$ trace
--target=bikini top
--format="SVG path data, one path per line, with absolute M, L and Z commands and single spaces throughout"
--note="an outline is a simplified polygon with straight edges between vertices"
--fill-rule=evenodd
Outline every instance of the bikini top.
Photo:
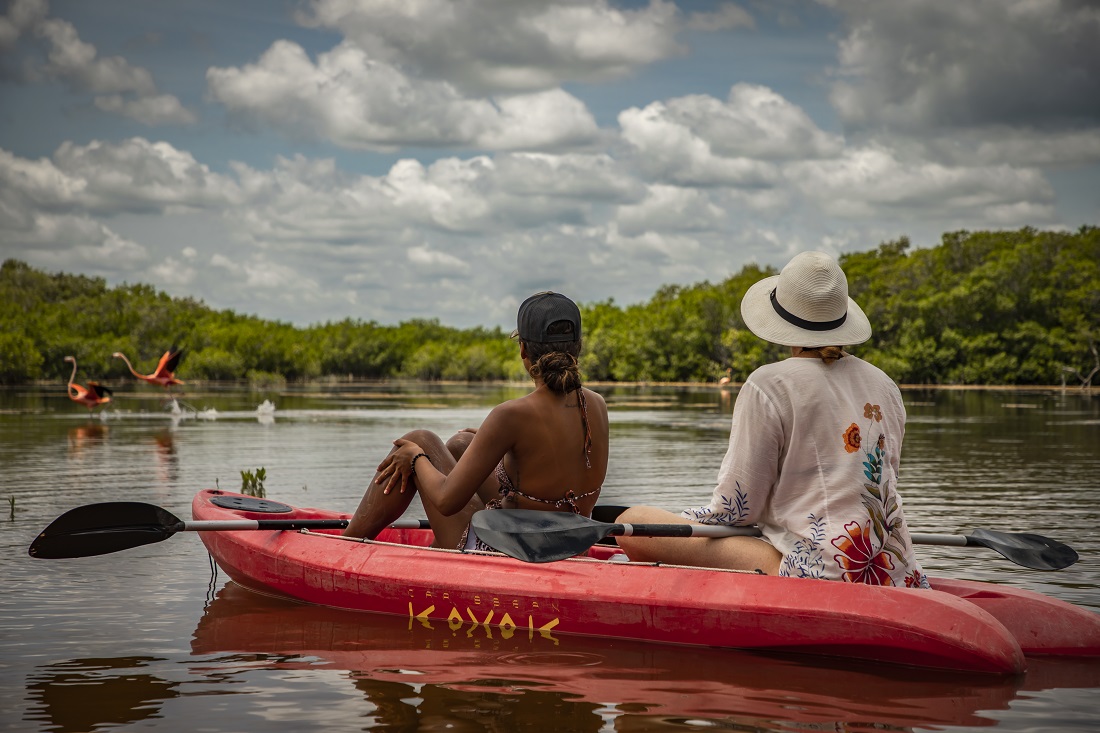
M 518 496 L 532 501 L 549 505 L 559 509 L 569 508 L 573 513 L 581 513 L 576 503 L 585 498 L 596 495 L 601 491 L 602 487 L 577 495 L 572 489 L 568 490 L 562 498 L 555 500 L 551 500 L 532 496 L 522 492 L 516 488 L 511 478 L 505 470 L 502 460 L 494 471 L 500 485 L 499 494 L 504 498 Z M 577 393 L 581 414 L 582 426 L 585 432 L 584 448 L 583 449 L 587 468 L 591 468 L 590 457 L 592 440 L 587 415 L 586 399 L 581 388 L 577 388 Z

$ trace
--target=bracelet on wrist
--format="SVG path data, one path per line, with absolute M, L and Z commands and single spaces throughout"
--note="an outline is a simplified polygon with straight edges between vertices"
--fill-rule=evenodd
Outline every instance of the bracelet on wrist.
M 410 465 L 410 469 L 411 475 L 415 476 L 416 473 L 415 464 L 418 459 L 422 457 L 428 458 L 430 464 L 431 462 L 430 458 L 427 453 L 421 452 L 412 458 Z

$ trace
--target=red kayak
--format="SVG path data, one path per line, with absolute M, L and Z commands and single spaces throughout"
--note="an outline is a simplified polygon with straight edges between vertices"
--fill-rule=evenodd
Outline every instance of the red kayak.
M 472 623 L 501 629 L 501 634 L 550 635 L 568 634 L 714 647 L 808 653 L 902 665 L 1017 675 L 1026 669 L 1025 655 L 1100 656 L 1100 615 L 1038 593 L 975 581 L 932 579 L 933 591 L 757 575 L 750 573 L 627 562 L 615 546 L 596 545 L 583 556 L 546 564 L 529 564 L 498 554 L 431 548 L 432 532 L 424 529 L 387 529 L 374 542 L 342 538 L 337 530 L 210 531 L 199 534 L 215 561 L 237 583 L 254 591 L 341 609 L 375 612 L 455 624 Z M 348 514 L 286 505 L 217 490 L 203 490 L 192 500 L 194 520 L 275 519 L 341 519 Z

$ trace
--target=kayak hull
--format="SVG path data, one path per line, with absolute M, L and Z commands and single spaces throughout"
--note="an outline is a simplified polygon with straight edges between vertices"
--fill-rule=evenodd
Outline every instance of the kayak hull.
M 1025 669 L 1025 653 L 1100 656 L 1100 616 L 1045 596 L 986 583 L 933 581 L 936 591 L 889 588 L 705 569 L 609 561 L 616 548 L 596 545 L 587 556 L 546 564 L 528 564 L 501 555 L 430 548 L 431 530 L 386 529 L 376 541 L 347 540 L 334 531 L 227 531 L 199 533 L 214 560 L 234 581 L 251 590 L 330 607 L 500 628 L 504 632 L 548 635 L 571 634 L 690 645 L 817 654 L 893 664 L 1016 675 Z M 195 520 L 341 518 L 348 515 L 319 509 L 292 508 L 276 515 L 215 506 L 213 499 L 240 495 L 206 489 L 195 496 L 192 507 Z M 1042 625 L 1033 621 L 1040 613 L 1048 618 Z

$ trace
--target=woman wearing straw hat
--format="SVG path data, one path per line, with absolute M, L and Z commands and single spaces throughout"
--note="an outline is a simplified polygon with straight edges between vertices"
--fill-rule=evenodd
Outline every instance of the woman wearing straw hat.
M 906 416 L 898 386 L 881 370 L 843 350 L 843 346 L 865 342 L 872 334 L 868 318 L 848 294 L 846 277 L 834 258 L 818 251 L 796 255 L 777 276 L 767 277 L 749 288 L 740 307 L 746 326 L 760 338 L 791 348 L 791 358 L 761 367 L 750 375 L 736 398 L 729 444 L 710 503 L 675 515 L 652 507 L 632 507 L 617 519 L 623 523 L 691 522 L 761 527 L 762 537 L 692 538 L 619 537 L 618 542 L 632 560 L 762 571 L 769 574 L 876 584 L 929 587 L 915 556 L 896 484 Z

